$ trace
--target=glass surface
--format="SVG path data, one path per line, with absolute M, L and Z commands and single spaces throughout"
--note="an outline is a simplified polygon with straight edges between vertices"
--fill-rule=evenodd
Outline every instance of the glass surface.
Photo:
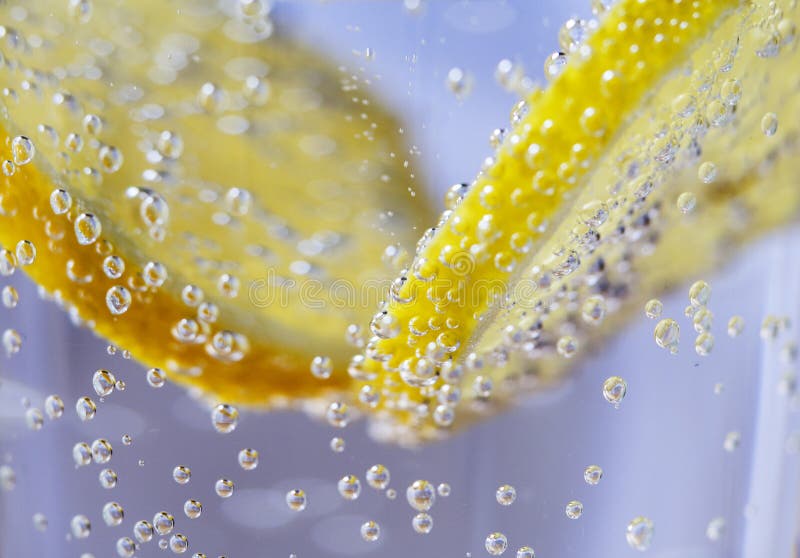
M 791 558 L 800 554 L 800 404 L 795 388 L 797 362 L 785 357 L 797 343 L 800 318 L 800 228 L 791 224 L 753 242 L 713 273 L 689 277 L 663 297 L 663 316 L 674 316 L 690 334 L 692 325 L 683 315 L 689 285 L 701 278 L 712 284 L 715 343 L 711 356 L 699 358 L 687 340 L 674 357 L 653 342 L 653 321 L 640 312 L 606 342 L 583 355 L 571 373 L 557 384 L 520 397 L 514 405 L 441 441 L 410 449 L 374 441 L 364 418 L 341 431 L 300 411 L 259 412 L 243 409 L 235 432 L 222 436 L 211 427 L 208 404 L 168 380 L 161 390 L 148 385 L 143 364 L 106 351 L 108 342 L 75 325 L 55 303 L 40 299 L 35 285 L 20 272 L 1 281 L 19 290 L 19 306 L 0 310 L 0 329 L 15 328 L 23 335 L 22 351 L 0 362 L 0 462 L 16 471 L 16 487 L 0 493 L 0 557 L 53 557 L 116 556 L 119 537 L 133 537 L 133 523 L 166 510 L 175 517 L 174 532 L 141 544 L 134 554 L 141 558 L 173 554 L 157 544 L 178 532 L 189 538 L 188 556 L 199 551 L 210 557 L 486 556 L 486 536 L 499 531 L 508 537 L 508 557 L 527 544 L 541 557 L 619 557 L 639 555 L 626 541 L 626 527 L 637 515 L 652 519 L 656 530 L 646 555 L 661 558 Z M 300 42 L 351 68 L 365 67 L 375 95 L 400 118 L 417 178 L 411 185 L 440 199 L 449 184 L 470 181 L 489 152 L 488 133 L 505 121 L 517 96 L 501 89 L 493 77 L 499 59 L 518 60 L 537 81 L 542 79 L 541 61 L 553 50 L 561 22 L 576 14 L 590 16 L 588 2 L 429 1 L 410 11 L 415 2 L 276 2 L 271 17 Z M 435 499 L 432 531 L 424 536 L 411 529 L 414 512 L 406 500 L 406 488 L 418 478 L 451 485 L 452 494 Z M 74 411 L 75 400 L 92 393 L 92 375 L 99 367 L 111 370 L 126 386 L 98 402 L 97 419 L 82 423 Z M 114 447 L 110 463 L 75 467 L 73 444 L 104 438 Z M 47 395 L 59 393 L 66 407 L 63 418 L 35 431 L 26 426 L 26 410 L 43 408 Z M 444 83 L 452 67 L 465 68 L 473 79 L 471 94 L 458 101 Z M 367 485 L 365 471 L 376 463 L 388 467 L 396 499 Z M 617 409 L 603 399 L 602 381 L 616 374 L 625 378 L 628 393 Z M 768 315 L 785 316 L 793 326 L 770 342 L 759 337 L 762 320 Z M 347 473 L 360 477 L 361 496 L 350 502 L 337 492 L 337 481 Z M 308 495 L 308 507 L 300 513 L 287 508 L 286 492 L 301 487 Z M 85 514 L 93 526 L 87 539 L 75 539 L 69 524 L 76 514 Z M 101 510 L 110 501 L 125 508 L 121 526 L 106 526 Z M 259 450 L 259 466 L 247 471 L 236 462 L 239 451 L 248 447 Z M 509 507 L 498 504 L 495 491 L 507 483 L 516 489 L 516 499 Z M 377 542 L 363 541 L 359 528 L 370 519 L 381 525 Z M 746 328 L 736 339 L 725 334 L 732 315 L 742 315 Z M 214 492 L 219 478 L 234 480 L 234 495 L 223 499 Z M 604 473 L 596 487 L 584 481 L 585 468 L 598 464 Z M 97 475 L 110 466 L 118 478 L 114 488 L 102 488 Z M 183 510 L 188 498 L 202 503 L 202 515 L 191 520 Z M 192 469 L 188 484 L 175 482 L 172 470 L 181 465 Z M 564 511 L 571 500 L 582 502 L 582 516 L 571 520 Z M 333 437 L 342 436 L 346 448 L 339 454 L 329 447 Z M 47 517 L 46 530 L 36 529 L 36 513 Z

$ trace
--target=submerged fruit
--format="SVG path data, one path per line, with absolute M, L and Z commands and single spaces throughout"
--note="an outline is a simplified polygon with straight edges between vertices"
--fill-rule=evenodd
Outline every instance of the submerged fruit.
M 509 401 L 526 386 L 540 386 L 565 372 L 568 358 L 613 332 L 624 315 L 644 303 L 645 297 L 722 260 L 729 246 L 796 215 L 800 194 L 793 186 L 792 163 L 798 129 L 776 128 L 776 136 L 764 136 L 763 114 L 780 109 L 780 122 L 798 122 L 800 98 L 792 69 L 800 63 L 793 35 L 766 53 L 762 43 L 765 31 L 798 17 L 794 5 L 729 1 L 661 2 L 632 0 L 615 3 L 577 51 L 566 55 L 549 85 L 526 100 L 527 108 L 473 182 L 420 240 L 415 257 L 372 326 L 373 335 L 358 363 L 366 386 L 383 395 L 375 407 L 384 427 L 374 431 L 388 438 L 408 442 L 437 437 L 451 424 L 463 424 L 484 411 L 486 400 Z M 459 387 L 466 396 L 448 407 L 448 423 L 442 423 L 438 394 L 447 386 Z M 581 318 L 583 306 L 602 296 L 605 309 L 602 328 Z M 688 184 L 695 184 L 690 203 L 676 203 Z M 494 386 L 487 390 L 463 389 L 469 385 Z M 672 336 L 664 346 L 678 350 Z
M 410 246 L 428 211 L 423 195 L 408 196 L 414 175 L 402 162 L 403 145 L 396 124 L 368 95 L 362 77 L 343 72 L 276 31 L 267 13 L 247 17 L 218 3 L 183 1 L 165 8 L 163 1 L 146 0 L 126 6 L 97 2 L 84 22 L 64 24 L 65 0 L 47 0 L 24 7 L 5 31 L 1 77 L 6 91 L 0 128 L 5 173 L 0 178 L 0 244 L 13 248 L 24 239 L 25 271 L 82 321 L 147 364 L 168 372 L 171 381 L 192 384 L 218 401 L 257 405 L 284 402 L 289 398 L 314 398 L 350 383 L 345 370 L 349 353 L 341 335 L 348 324 L 364 320 L 384 290 L 378 281 L 388 273 L 380 257 L 387 244 Z M 323 383 L 307 374 L 313 356 L 328 355 L 331 378 Z M 359 288 L 370 281 L 375 289 Z

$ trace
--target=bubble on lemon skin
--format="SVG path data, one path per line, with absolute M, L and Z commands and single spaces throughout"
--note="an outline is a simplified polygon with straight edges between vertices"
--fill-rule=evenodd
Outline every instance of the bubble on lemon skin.
M 66 190 L 60 189 L 56 189 L 51 192 L 50 199 L 50 205 L 53 212 L 58 215 L 67 213 L 72 206 L 72 197 Z
M 646 550 L 650 547 L 654 533 L 654 525 L 653 521 L 643 516 L 640 516 L 633 519 L 628 525 L 626 529 L 626 541 L 631 548 L 642 551 Z
M 660 321 L 656 326 L 654 330 L 654 337 L 656 342 L 659 347 L 669 350 L 673 354 L 677 352 L 678 345 L 679 343 L 680 331 L 679 325 L 673 320 L 668 318 Z
M 554 52 L 545 59 L 544 68 L 545 76 L 548 80 L 552 80 L 559 76 L 563 71 L 568 61 L 567 55 L 563 52 Z
M 70 530 L 73 536 L 77 539 L 83 539 L 89 537 L 91 530 L 91 523 L 88 517 L 81 514 L 79 514 L 72 517 L 70 521 Z
M 215 492 L 219 497 L 224 498 L 228 498 L 232 496 L 234 491 L 234 482 L 228 479 L 223 478 L 216 480 L 215 487 Z
M 30 163 L 36 152 L 33 142 L 27 136 L 17 136 L 12 139 L 11 146 L 11 152 L 13 161 L 15 165 L 20 166 Z
M 89 22 L 93 13 L 93 6 L 91 0 L 68 0 L 68 12 L 71 18 L 79 23 L 84 24 Z
M 124 509 L 119 503 L 111 501 L 105 504 L 102 509 L 102 517 L 107 526 L 117 526 L 121 524 L 124 518 Z
M 762 117 L 760 125 L 762 133 L 767 137 L 774 136 L 777 131 L 778 127 L 778 118 L 776 114 L 772 112 L 768 112 Z
M 446 79 L 446 84 L 449 90 L 460 100 L 466 97 L 471 93 L 473 85 L 473 79 L 471 75 L 462 69 L 457 67 L 453 67 L 448 72 Z
M 320 379 L 328 379 L 333 371 L 333 364 L 330 358 L 326 356 L 315 356 L 311 362 L 310 369 L 313 376 Z
M 75 408 L 79 418 L 83 421 L 87 421 L 94 418 L 97 410 L 96 405 L 89 397 L 82 397 L 77 400 Z
M 120 285 L 114 285 L 107 290 L 106 297 L 106 306 L 112 315 L 120 315 L 125 313 L 129 309 L 132 302 L 132 295 L 128 289 Z
M 18 353 L 21 349 L 22 345 L 22 336 L 14 329 L 10 328 L 3 331 L 2 338 L 2 344 L 6 354 L 6 356 L 11 356 Z
M 102 267 L 104 274 L 111 279 L 117 279 L 121 277 L 125 270 L 125 263 L 123 259 L 115 255 L 110 255 L 103 260 Z
M 577 353 L 578 349 L 578 340 L 571 336 L 564 336 L 559 338 L 556 345 L 557 351 L 560 355 L 566 358 L 571 358 Z
M 616 408 L 618 409 L 627 392 L 627 384 L 624 379 L 618 376 L 611 376 L 604 381 L 603 386 L 603 397 Z
M 111 394 L 114 390 L 116 379 L 111 371 L 100 369 L 93 374 L 92 385 L 96 394 L 100 397 L 105 397 Z
M 199 501 L 192 499 L 188 499 L 184 504 L 184 514 L 190 519 L 196 519 L 200 517 L 202 513 L 202 505 Z
M 391 476 L 388 468 L 381 464 L 375 464 L 369 468 L 366 472 L 365 478 L 369 486 L 377 490 L 384 490 L 389 484 Z
M 8 160 L 4 160 L 0 165 L 1 170 L 5 176 L 9 177 L 13 176 L 16 172 L 16 167 L 12 161 Z
M 499 487 L 496 491 L 496 499 L 499 504 L 505 506 L 509 506 L 513 504 L 516 499 L 516 491 L 514 487 L 510 485 L 506 484 Z
M 737 431 L 730 431 L 725 437 L 723 444 L 724 449 L 728 452 L 734 452 L 740 446 L 741 442 L 741 434 Z
M 88 213 L 82 213 L 75 219 L 74 226 L 75 236 L 80 245 L 90 245 L 97 241 L 102 231 L 102 227 L 98 218 L 92 214 Z
M 676 205 L 679 211 L 684 214 L 688 214 L 692 212 L 696 207 L 697 199 L 694 193 L 690 192 L 682 192 L 678 197 L 676 201 Z
M 101 470 L 98 475 L 98 480 L 101 486 L 105 489 L 111 489 L 115 487 L 118 481 L 118 475 L 111 469 L 107 468 Z
M 35 260 L 37 251 L 35 246 L 30 240 L 21 240 L 17 243 L 15 251 L 17 260 L 20 266 L 25 266 L 33 264 Z
M 144 282 L 151 287 L 157 288 L 163 285 L 168 276 L 166 267 L 160 263 L 151 261 L 144 265 L 143 276 Z
M 249 190 L 241 188 L 235 187 L 228 190 L 225 197 L 225 202 L 229 213 L 235 216 L 244 216 L 249 212 L 253 201 L 253 197 Z
M 346 444 L 344 439 L 340 437 L 333 437 L 330 441 L 330 449 L 335 453 L 341 453 L 345 450 Z
M 232 432 L 235 430 L 238 424 L 239 412 L 237 408 L 228 404 L 218 404 L 213 409 L 211 415 L 212 423 L 216 431 L 225 434 Z
M 54 420 L 63 416 L 64 408 L 65 408 L 64 403 L 60 396 L 54 394 L 49 396 L 45 399 L 44 406 L 45 412 L 50 419 Z
M 582 318 L 585 323 L 592 325 L 599 325 L 604 319 L 607 310 L 605 298 L 600 295 L 594 295 L 587 298 L 584 302 L 581 309 Z
M 156 533 L 162 536 L 168 535 L 174 529 L 174 517 L 169 512 L 161 511 L 154 515 L 152 524 Z
M 488 535 L 485 540 L 485 549 L 490 555 L 497 556 L 501 555 L 506 551 L 508 544 L 507 538 L 503 533 L 497 532 L 493 532 Z
M 181 465 L 174 467 L 172 474 L 173 480 L 177 483 L 183 485 L 188 483 L 191 479 L 191 469 L 186 466 Z
M 422 512 L 415 515 L 412 519 L 412 527 L 416 533 L 421 534 L 426 534 L 430 533 L 433 527 L 433 519 L 428 513 Z
M 580 518 L 583 512 L 583 504 L 579 501 L 573 500 L 568 502 L 565 508 L 565 512 L 566 516 L 570 519 L 576 519 Z
M 744 328 L 745 323 L 743 318 L 737 315 L 730 318 L 727 325 L 727 332 L 730 337 L 736 337 L 741 334 Z
M 238 454 L 238 460 L 239 464 L 243 469 L 248 470 L 254 470 L 258 466 L 259 458 L 259 452 L 252 448 L 243 448 Z
M 429 511 L 435 502 L 436 496 L 436 492 L 432 484 L 425 480 L 417 480 L 408 486 L 406 493 L 408 504 L 417 511 Z
M 305 492 L 301 489 L 294 489 L 287 492 L 286 497 L 286 501 L 287 505 L 291 510 L 296 511 L 301 511 L 305 509 L 307 505 L 307 497 Z
M 17 290 L 13 286 L 7 285 L 3 287 L 0 297 L 2 301 L 3 306 L 9 309 L 14 309 L 17 305 L 19 300 L 19 296 Z

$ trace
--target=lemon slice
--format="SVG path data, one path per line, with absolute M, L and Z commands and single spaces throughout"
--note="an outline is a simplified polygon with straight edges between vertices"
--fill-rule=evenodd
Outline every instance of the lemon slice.
M 550 56 L 545 70 L 553 78 L 547 87 L 513 109 L 511 129 L 491 160 L 470 186 L 448 192 L 449 208 L 420 241 L 413 263 L 393 284 L 390 302 L 369 323 L 374 337 L 350 365 L 377 417 L 375 435 L 407 443 L 441 436 L 454 424 L 462 425 L 512 400 L 515 394 L 563 375 L 571 360 L 617 328 L 623 316 L 648 297 L 715 265 L 738 243 L 797 214 L 800 196 L 793 179 L 800 108 L 795 68 L 800 67 L 794 34 L 798 16 L 794 2 L 670 1 L 625 0 L 614 5 L 587 39 L 571 41 L 570 29 L 586 22 L 570 22 L 563 33 L 566 52 Z
M 414 227 L 430 218 L 424 196 L 408 195 L 414 179 L 402 158 L 403 146 L 395 121 L 368 96 L 364 77 L 338 68 L 280 35 L 263 3 L 171 2 L 145 0 L 129 4 L 60 0 L 0 8 L 8 25 L 1 28 L 4 95 L 2 99 L 3 173 L 0 179 L 0 240 L 12 270 L 16 263 L 74 315 L 148 365 L 165 368 L 172 377 L 226 402 L 258 405 L 314 397 L 349 384 L 344 368 L 353 349 L 344 342 L 347 324 L 366 320 L 379 297 L 378 290 L 366 292 L 375 300 L 352 300 L 364 293 L 354 288 L 388 275 L 381 257 L 387 245 L 398 245 L 390 255 L 397 259 L 417 234 Z M 327 382 L 314 377 L 308 370 L 313 356 L 320 355 L 318 377 L 337 370 Z M 24 239 L 22 256 L 16 261 L 15 246 Z

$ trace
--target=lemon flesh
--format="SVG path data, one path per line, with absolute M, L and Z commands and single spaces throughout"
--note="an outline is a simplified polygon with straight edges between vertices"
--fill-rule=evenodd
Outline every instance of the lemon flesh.
M 512 113 L 512 128 L 490 162 L 465 193 L 450 193 L 451 206 L 421 241 L 411 267 L 397 280 L 390 305 L 371 320 L 372 336 L 363 355 L 355 359 L 365 389 L 382 395 L 374 406 L 377 436 L 409 442 L 435 438 L 505 404 L 527 388 L 541 386 L 562 375 L 576 357 L 617 329 L 622 319 L 648 298 L 717 264 L 737 244 L 796 216 L 800 197 L 793 178 L 800 107 L 795 68 L 800 67 L 795 38 L 798 10 L 793 2 L 650 1 L 633 0 L 616 3 L 584 44 L 576 46 L 561 74 Z M 682 194 L 696 202 L 690 212 Z M 771 130 L 772 112 L 781 124 Z
M 368 96 L 363 79 L 306 50 L 279 33 L 267 12 L 243 13 L 236 2 L 229 12 L 210 1 L 163 2 L 147 0 L 133 3 L 42 1 L 26 7 L 21 19 L 2 6 L 9 25 L 2 30 L 2 119 L 4 175 L 0 177 L 0 244 L 12 251 L 20 239 L 32 242 L 39 255 L 25 271 L 83 322 L 145 363 L 168 370 L 170 376 L 222 401 L 263 406 L 343 389 L 351 381 L 343 370 L 352 350 L 343 340 L 348 324 L 364 321 L 382 294 L 357 288 L 388 275 L 381 256 L 387 245 L 411 246 L 416 225 L 430 218 L 424 196 L 410 196 L 411 171 L 403 166 L 403 145 L 395 121 Z M 335 371 L 327 382 L 311 376 L 309 365 L 315 355 L 330 357 Z M 121 277 L 109 277 L 102 267 L 109 256 L 119 257 L 125 266 Z M 31 139 L 33 154 L 19 136 Z M 107 297 L 119 312 L 111 313 Z

